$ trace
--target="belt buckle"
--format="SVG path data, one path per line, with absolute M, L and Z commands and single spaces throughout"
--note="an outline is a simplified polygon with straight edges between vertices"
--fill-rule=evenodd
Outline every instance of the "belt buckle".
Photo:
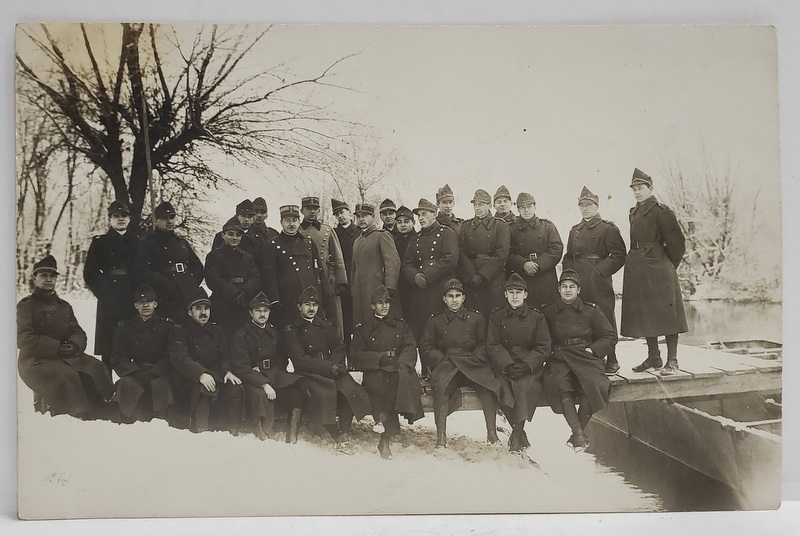
M 536 253 L 530 253 L 529 256 L 529 261 L 536 261 L 538 258 L 538 254 Z
M 182 263 L 175 263 L 175 269 L 177 273 L 183 273 L 187 270 L 185 270 L 185 265 Z
M 270 359 L 265 359 L 261 361 L 261 366 L 262 370 L 265 369 L 269 369 L 270 367 Z

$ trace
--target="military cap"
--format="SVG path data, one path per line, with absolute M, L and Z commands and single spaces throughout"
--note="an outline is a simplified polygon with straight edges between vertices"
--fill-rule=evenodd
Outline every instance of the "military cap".
M 353 213 L 354 215 L 365 214 L 374 215 L 375 211 L 373 205 L 364 203 L 365 204 L 357 204 Z
M 580 275 L 574 270 L 570 269 L 566 269 L 562 271 L 559 280 L 559 284 L 566 280 L 570 280 L 574 282 L 579 286 L 581 285 Z
M 43 271 L 47 271 L 55 273 L 55 275 L 59 275 L 57 269 L 57 261 L 52 255 L 48 255 L 42 259 L 34 264 L 33 269 L 33 275 L 37 275 L 37 272 Z
M 436 192 L 436 202 L 438 203 L 444 200 L 454 200 L 454 195 L 452 190 L 448 184 L 446 184 Z
M 190 294 L 190 300 L 187 307 L 187 310 L 191 309 L 194 306 L 200 304 L 211 305 L 208 294 L 203 287 L 199 287 Z
M 593 193 L 585 186 L 584 186 L 580 194 L 578 201 L 578 203 L 585 200 L 595 203 L 597 205 L 599 205 L 599 197 Z
M 396 211 L 397 207 L 395 203 L 390 199 L 386 198 L 381 203 L 379 207 L 379 212 L 382 213 L 385 211 L 393 210 Z
M 652 178 L 637 168 L 635 168 L 632 176 L 632 180 L 630 186 L 631 188 L 638 184 L 644 184 L 651 188 L 652 188 L 653 184 Z
M 493 201 L 495 201 L 502 198 L 506 198 L 510 200 L 512 199 L 509 191 L 505 185 L 501 185 L 497 190 L 495 194 L 494 193 Z
M 320 204 L 319 197 L 310 196 L 308 197 L 302 197 L 301 203 L 303 208 L 310 207 L 314 207 L 319 208 Z
M 470 203 L 481 203 L 490 204 L 492 203 L 492 199 L 489 193 L 482 189 L 477 189 Z
M 253 207 L 254 211 L 267 211 L 268 209 L 267 204 L 264 198 L 262 197 L 258 197 L 253 200 Z
M 255 214 L 254 205 L 252 201 L 248 199 L 245 199 L 236 206 L 236 214 L 239 215 L 251 215 L 251 216 Z
M 306 302 L 313 302 L 320 303 L 320 296 L 318 291 L 315 286 L 307 286 L 298 297 L 298 305 Z
M 284 205 L 279 208 L 281 218 L 289 216 L 294 216 L 299 218 L 300 214 L 300 208 L 296 205 Z
M 231 230 L 237 230 L 243 233 L 244 231 L 241 225 L 241 223 L 238 217 L 234 216 L 225 223 L 222 228 L 223 232 Z
M 443 296 L 450 290 L 457 290 L 463 293 L 464 289 L 461 281 L 455 278 L 447 280 L 444 286 L 443 291 Z
M 388 301 L 392 300 L 391 296 L 388 290 L 384 285 L 381 285 L 373 291 L 370 296 L 370 302 L 375 303 L 381 300 Z
M 123 201 L 119 200 L 115 200 L 108 206 L 108 216 L 115 214 L 130 215 L 130 210 L 128 204 Z
M 505 290 L 514 289 L 527 290 L 527 284 L 524 278 L 521 277 L 518 273 L 514 272 L 507 281 L 504 286 Z
M 271 309 L 269 298 L 267 296 L 263 291 L 260 291 L 250 302 L 249 306 L 250 310 L 259 307 L 266 307 L 267 309 Z
M 437 212 L 438 208 L 436 205 L 425 199 L 421 198 L 418 203 L 418 207 L 411 211 L 415 214 L 419 214 L 420 211 L 429 211 L 435 213 Z
M 536 204 L 535 198 L 530 194 L 525 192 L 521 192 L 518 196 L 516 201 L 516 205 L 521 208 L 531 204 Z
M 345 209 L 350 210 L 349 206 L 346 202 L 334 199 L 331 199 L 332 213 L 335 215 L 340 211 Z
M 401 205 L 397 210 L 397 218 L 404 217 L 411 218 L 409 219 L 413 220 L 413 214 L 410 208 L 407 207 L 403 205 Z
M 176 211 L 172 204 L 168 202 L 163 202 L 155 208 L 154 214 L 156 219 L 164 219 L 170 216 L 176 216 Z
M 140 284 L 136 289 L 134 293 L 134 303 L 141 301 L 155 301 L 157 298 L 156 292 L 149 286 L 145 284 Z

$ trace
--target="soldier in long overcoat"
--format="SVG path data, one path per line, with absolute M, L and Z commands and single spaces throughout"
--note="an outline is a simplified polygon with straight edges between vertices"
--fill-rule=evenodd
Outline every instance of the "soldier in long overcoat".
M 479 311 L 486 319 L 493 309 L 504 304 L 503 288 L 510 245 L 510 234 L 508 224 L 492 215 L 490 209 L 491 198 L 486 191 L 478 189 L 471 201 L 474 207 L 475 217 L 463 223 L 458 236 L 459 260 L 457 274 L 464 283 L 467 305 Z
M 436 201 L 438 210 L 437 221 L 442 225 L 450 228 L 457 236 L 464 221 L 463 219 L 456 217 L 453 211 L 455 203 L 454 193 L 449 185 L 445 184 L 443 187 L 438 189 L 436 195 Z
M 95 236 L 89 246 L 83 272 L 84 281 L 97 299 L 94 353 L 101 356 L 103 362 L 110 370 L 113 332 L 118 323 L 136 314 L 132 306 L 134 287 L 133 281 L 134 265 L 139 239 L 133 231 L 128 229 L 130 222 L 130 213 L 128 205 L 115 199 L 108 208 L 109 228 L 105 234 Z
M 514 223 L 509 224 L 510 230 L 510 253 L 508 259 L 508 273 L 515 272 L 525 278 L 528 288 L 528 304 L 533 308 L 541 310 L 543 304 L 556 301 L 558 280 L 555 268 L 561 258 L 563 251 L 563 244 L 555 225 L 548 220 L 536 217 L 536 202 L 531 194 L 523 192 L 518 195 L 516 203 L 520 214 Z
M 111 358 L 114 372 L 119 376 L 113 399 L 118 405 L 121 414 L 129 420 L 150 421 L 153 417 L 166 418 L 168 409 L 174 401 L 170 378 L 172 371 L 167 352 L 169 334 L 173 324 L 155 314 L 158 303 L 155 291 L 146 285 L 141 285 L 135 290 L 134 303 L 136 313 L 132 318 L 120 322 L 113 333 L 113 352 Z
M 54 290 L 58 274 L 56 260 L 49 255 L 34 264 L 32 277 L 35 290 L 17 303 L 17 325 L 18 369 L 21 379 L 34 393 L 35 408 L 42 413 L 50 409 L 51 415 L 68 414 L 82 418 L 111 417 L 109 405 L 105 402 L 113 395 L 113 385 L 109 371 L 101 361 L 84 353 L 87 342 L 86 334 L 79 324 L 69 303 L 59 297 Z
M 338 225 L 334 228 L 340 244 L 348 277 L 348 281 L 352 281 L 352 260 L 354 241 L 362 233 L 353 220 L 349 205 L 342 201 L 331 199 L 333 216 L 337 219 Z M 350 285 L 346 290 L 339 295 L 342 309 L 344 338 L 345 346 L 349 351 L 353 332 L 353 299 Z
M 162 202 L 154 211 L 156 227 L 152 233 L 140 241 L 135 264 L 135 280 L 139 283 L 144 283 L 154 289 L 159 297 L 159 306 L 156 312 L 163 317 L 181 321 L 184 317 L 189 296 L 193 295 L 204 279 L 204 268 L 188 241 L 177 236 L 174 231 L 176 214 L 173 206 L 168 202 Z
M 357 368 L 363 372 L 363 385 L 368 393 L 372 406 L 372 412 L 377 424 L 375 430 L 382 433 L 377 449 L 382 457 L 388 459 L 392 457 L 391 438 L 400 434 L 399 414 L 403 415 L 410 424 L 425 416 L 421 401 L 422 388 L 416 370 L 416 341 L 408 324 L 400 318 L 394 318 L 389 314 L 393 300 L 387 288 L 381 284 L 370 296 L 373 314 L 356 326 L 350 358 Z
M 382 229 L 390 233 L 394 237 L 398 232 L 396 226 L 397 206 L 393 200 L 386 198 L 381 203 L 379 207 L 379 214 L 382 221 Z
M 436 206 L 424 199 L 420 199 L 418 206 L 413 212 L 419 217 L 421 229 L 410 242 L 402 261 L 401 275 L 410 284 L 409 312 L 413 311 L 408 320 L 415 337 L 419 342 L 429 317 L 440 310 L 442 306 L 441 301 L 445 282 L 455 277 L 458 254 L 457 235 L 448 227 L 442 226 L 436 219 Z M 423 362 L 423 376 L 427 375 L 427 368 Z
M 525 301 L 527 297 L 527 285 L 524 279 L 514 272 L 505 284 L 506 305 L 494 310 L 489 319 L 487 333 L 487 353 L 491 364 L 504 389 L 511 392 L 513 396 L 513 407 L 503 410 L 512 426 L 512 432 L 509 441 L 509 450 L 513 453 L 520 452 L 530 446 L 524 427 L 525 420 L 531 421 L 542 394 L 544 365 L 551 351 L 551 340 L 546 320 L 541 312 L 530 308 Z
M 604 372 L 603 359 L 616 343 L 616 332 L 597 305 L 580 300 L 580 277 L 574 270 L 566 269 L 561 274 L 559 285 L 559 297 L 555 303 L 546 305 L 543 311 L 550 331 L 552 342 L 552 352 L 546 363 L 544 373 L 544 391 L 553 412 L 563 414 L 572 431 L 569 443 L 577 450 L 583 450 L 589 445 L 584 431 L 592 415 L 608 405 L 610 383 Z M 575 404 L 581 404 L 576 412 Z
M 501 185 L 497 190 L 493 198 L 493 204 L 496 212 L 495 216 L 509 224 L 515 221 L 518 217 L 513 213 L 512 208 L 513 204 L 511 194 L 505 185 Z
M 289 416 L 285 443 L 296 443 L 298 439 L 298 431 L 303 408 L 308 398 L 308 389 L 303 378 L 297 374 L 287 372 L 288 358 L 279 346 L 279 336 L 274 327 L 268 323 L 270 312 L 270 301 L 263 292 L 259 292 L 250 303 L 250 320 L 236 333 L 231 346 L 231 368 L 234 374 L 242 380 L 245 391 L 245 425 L 253 429 L 258 437 L 263 440 L 269 437 L 274 420 L 276 403 L 288 410 Z
M 333 299 L 333 291 L 330 286 L 328 278 L 324 276 L 322 268 L 323 263 L 319 251 L 311 238 L 298 232 L 300 223 L 299 217 L 300 211 L 298 205 L 285 205 L 280 207 L 282 232 L 271 243 L 271 247 L 265 252 L 272 260 L 280 306 L 279 314 L 275 315 L 275 306 L 273 302 L 271 315 L 275 318 L 275 325 L 280 328 L 290 324 L 299 318 L 299 312 L 295 305 L 302 291 L 310 285 L 318 289 L 324 304 Z M 264 292 L 272 299 L 268 292 Z
M 338 331 L 340 338 L 344 338 L 343 320 L 340 295 L 347 290 L 349 282 L 344 259 L 337 235 L 329 225 L 322 223 L 319 219 L 319 210 L 320 206 L 318 197 L 304 197 L 302 201 L 303 220 L 300 226 L 300 233 L 311 237 L 318 249 L 323 262 L 322 267 L 323 274 L 327 278 L 329 287 L 334 290 L 334 297 L 322 304 L 327 319 L 331 321 Z
M 345 436 L 350 430 L 353 417 L 360 421 L 371 409 L 368 394 L 348 373 L 345 366 L 345 346 L 333 324 L 318 315 L 320 297 L 316 287 L 310 286 L 299 296 L 297 305 L 300 312 L 300 318 L 285 328 L 283 332 L 289 355 L 296 372 L 307 379 L 311 397 L 305 412 L 309 419 L 324 426 L 335 442 L 336 451 L 352 455 L 353 451 Z
M 253 200 L 254 220 L 250 231 L 253 235 L 253 237 L 261 240 L 262 244 L 266 244 L 279 234 L 277 230 L 266 225 L 266 219 L 268 215 L 268 207 L 266 201 L 263 197 L 258 197 Z
M 672 210 L 652 196 L 653 182 L 651 178 L 636 168 L 632 178 L 631 186 L 637 205 L 630 210 L 630 249 L 627 259 L 623 282 L 622 318 L 620 333 L 624 336 L 646 338 L 648 349 L 647 359 L 633 370 L 640 371 L 661 367 L 662 361 L 658 345 L 658 336 L 665 335 L 667 347 L 667 362 L 660 374 L 667 375 L 675 374 L 678 370 L 677 354 L 678 334 L 688 331 L 681 290 L 676 271 L 685 253 L 685 238 Z
M 584 186 L 577 203 L 582 216 L 582 221 L 570 230 L 566 251 L 562 263 L 564 269 L 573 269 L 578 273 L 582 281 L 581 290 L 582 299 L 595 303 L 606 316 L 612 326 L 616 329 L 615 304 L 616 300 L 611 276 L 624 266 L 626 255 L 626 247 L 619 230 L 613 222 L 602 219 L 598 213 L 599 198 Z M 614 348 L 607 354 L 605 370 L 607 374 L 615 374 L 619 368 Z
M 461 406 L 460 387 L 474 387 L 481 400 L 487 431 L 487 441 L 493 445 L 500 445 L 496 430 L 498 403 L 508 407 L 514 404 L 510 393 L 502 390 L 502 385 L 492 370 L 486 351 L 486 321 L 480 313 L 464 307 L 463 285 L 455 278 L 445 283 L 442 300 L 446 303 L 444 310 L 433 315 L 428 321 L 419 345 L 421 359 L 426 363 L 432 372 L 431 378 L 434 400 L 434 412 L 437 431 L 437 449 L 446 448 L 446 417 Z
M 239 378 L 231 372 L 229 349 L 229 343 L 220 327 L 210 321 L 211 303 L 203 288 L 198 288 L 188 303 L 188 317 L 182 325 L 175 325 L 170 332 L 168 344 L 169 361 L 175 371 L 172 377 L 175 401 L 171 424 L 188 422 L 189 428 L 194 432 L 226 429 L 237 435 L 242 425 L 244 391 Z
M 414 225 L 414 215 L 409 207 L 401 206 L 397 210 L 396 227 L 398 232 L 394 235 L 394 239 L 399 258 L 403 260 L 409 245 L 417 234 Z M 399 307 L 403 317 L 408 321 L 410 320 L 410 298 L 412 285 L 406 278 L 401 275 L 398 281 L 397 293 L 398 297 Z
M 231 218 L 223 227 L 223 243 L 217 248 L 209 252 L 206 258 L 205 274 L 207 286 L 212 292 L 211 298 L 213 319 L 223 330 L 229 342 L 239 329 L 249 321 L 249 304 L 253 297 L 260 292 L 261 280 L 259 272 L 252 256 L 240 248 L 243 232 L 238 218 Z
M 371 297 L 373 292 L 380 286 L 386 286 L 391 293 L 395 293 L 398 286 L 401 264 L 394 241 L 389 231 L 377 228 L 375 224 L 374 207 L 368 204 L 358 204 L 354 212 L 361 234 L 355 241 L 353 251 L 351 290 L 353 298 L 354 324 L 362 323 L 373 315 Z M 398 306 L 391 315 L 398 318 L 403 315 L 398 302 Z

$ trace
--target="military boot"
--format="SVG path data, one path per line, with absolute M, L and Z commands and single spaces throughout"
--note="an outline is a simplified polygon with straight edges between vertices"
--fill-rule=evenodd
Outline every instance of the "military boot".
M 633 372 L 645 372 L 651 369 L 660 369 L 663 365 L 663 361 L 659 354 L 656 356 L 650 356 L 643 362 L 639 365 L 632 368 Z
M 660 374 L 663 376 L 676 375 L 679 371 L 678 361 L 676 357 L 668 357 L 666 365 L 660 370 Z
M 287 426 L 287 432 L 285 442 L 287 443 L 296 444 L 298 440 L 299 432 L 299 427 L 302 414 L 302 408 L 293 408 L 291 412 L 290 418 L 289 422 Z
M 391 438 L 386 436 L 386 434 L 382 434 L 379 442 L 377 448 L 382 459 L 391 460 L 393 457 L 391 450 Z

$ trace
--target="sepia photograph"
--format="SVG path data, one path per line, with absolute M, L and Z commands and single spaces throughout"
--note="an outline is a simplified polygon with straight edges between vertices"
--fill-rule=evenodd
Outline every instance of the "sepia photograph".
M 776 28 L 766 25 L 489 26 L 75 22 L 16 25 L 15 54 L 18 514 L 23 519 L 460 514 L 598 513 L 772 510 L 781 506 L 783 327 L 783 240 Z

